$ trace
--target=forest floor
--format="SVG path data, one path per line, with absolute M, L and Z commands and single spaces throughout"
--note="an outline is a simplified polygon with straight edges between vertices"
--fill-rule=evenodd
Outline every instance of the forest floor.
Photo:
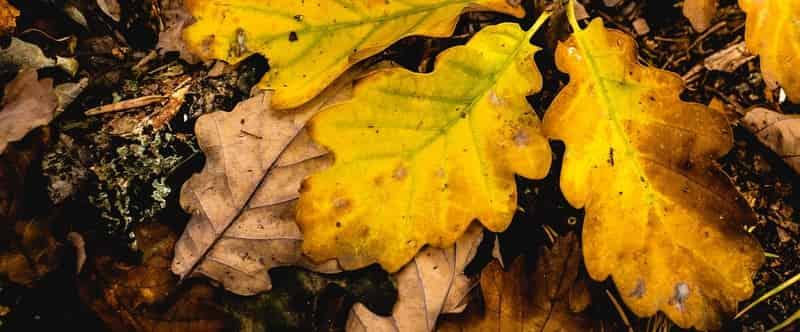
M 19 0 L 10 2 L 20 8 L 16 37 L 39 46 L 49 56 L 57 55 L 76 59 L 80 69 L 76 77 L 87 79 L 87 84 L 75 101 L 48 126 L 38 129 L 11 146 L 1 161 L 5 178 L 0 183 L 16 194 L 0 195 L 0 210 L 14 205 L 16 220 L 35 219 L 47 224 L 59 248 L 39 280 L 24 285 L 0 280 L 0 328 L 10 331 L 37 330 L 56 325 L 66 329 L 101 331 L 111 329 L 95 308 L 91 283 L 105 275 L 97 257 L 109 257 L 112 266 L 140 261 L 132 229 L 143 223 L 165 224 L 173 234 L 180 234 L 190 217 L 177 204 L 182 184 L 205 164 L 196 142 L 193 124 L 200 115 L 219 110 L 228 111 L 249 95 L 252 87 L 268 69 L 267 59 L 256 55 L 236 66 L 188 64 L 174 52 L 155 52 L 163 26 L 161 2 L 154 0 L 121 1 L 120 19 L 111 19 L 92 1 L 71 1 L 86 21 L 84 27 L 63 10 L 65 1 Z M 761 106 L 788 114 L 800 113 L 800 107 L 767 90 L 760 73 L 758 58 L 751 59 L 730 73 L 707 70 L 702 66 L 709 56 L 744 41 L 745 16 L 733 0 L 722 0 L 709 29 L 698 34 L 681 13 L 680 1 L 642 0 L 620 0 L 613 6 L 595 0 L 582 2 L 590 18 L 602 17 L 607 27 L 620 29 L 637 38 L 641 63 L 675 72 L 688 82 L 681 99 L 713 106 L 726 114 L 734 129 L 735 146 L 719 163 L 758 215 L 758 224 L 750 230 L 770 255 L 755 277 L 755 298 L 800 272 L 800 188 L 800 176 L 738 123 L 750 107 Z M 376 312 L 388 313 L 396 296 L 387 275 L 374 267 L 332 280 L 288 267 L 272 270 L 276 290 L 255 300 L 234 297 L 216 288 L 214 297 L 230 311 L 257 312 L 274 330 L 342 330 L 349 306 L 356 300 L 368 298 Z M 558 179 L 563 143 L 551 143 L 557 159 L 547 178 L 537 181 L 518 179 L 520 210 L 509 229 L 500 235 L 502 256 L 507 259 L 522 255 L 535 262 L 538 248 L 548 240 L 544 224 L 559 234 L 580 233 L 584 211 L 572 208 L 560 193 Z M 461 18 L 453 38 L 435 39 L 410 36 L 378 55 L 413 70 L 432 70 L 432 57 L 448 47 L 464 43 L 482 26 L 509 18 L 491 14 L 467 14 Z M 570 33 L 556 18 L 533 40 L 544 49 L 535 59 L 544 76 L 544 90 L 528 99 L 540 116 L 569 78 L 555 69 L 553 55 L 557 43 Z M 136 126 L 155 109 L 152 103 L 131 110 L 87 117 L 83 112 L 98 106 L 146 96 L 170 95 L 190 80 L 185 101 L 169 114 L 163 129 L 138 131 Z M 800 309 L 800 289 L 792 286 L 725 326 L 725 331 L 761 331 L 771 328 Z M 605 302 L 592 304 L 591 315 L 619 324 L 621 317 L 604 292 L 616 292 L 612 282 L 594 284 L 592 291 Z M 73 232 L 81 235 L 90 264 L 76 276 L 76 253 L 67 236 Z M 52 77 L 57 84 L 79 80 L 58 68 L 40 69 L 40 77 Z M 636 331 L 655 330 L 652 319 L 639 319 L 627 309 L 624 313 Z M 485 245 L 467 271 L 476 272 L 491 259 L 491 246 Z M 1 70 L 0 82 L 10 82 L 15 72 Z M 350 289 L 362 282 L 374 286 L 370 292 Z M 528 9 L 543 8 L 547 0 L 529 2 Z M 181 288 L 210 282 L 197 278 Z M 522 22 L 530 24 L 535 16 L 529 15 Z

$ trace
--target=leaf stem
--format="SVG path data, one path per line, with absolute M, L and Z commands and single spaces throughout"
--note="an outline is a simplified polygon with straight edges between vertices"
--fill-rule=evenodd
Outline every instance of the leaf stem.
M 535 22 L 527 32 L 526 39 L 526 40 L 530 41 L 531 40 L 533 36 L 544 23 L 552 14 L 552 12 L 550 11 L 545 11 L 540 14 L 540 15 Z
M 567 11 L 567 15 L 568 21 L 573 30 L 573 32 L 577 32 L 582 31 L 579 24 L 578 23 L 575 12 L 575 0 L 569 0 L 567 6 L 568 6 Z

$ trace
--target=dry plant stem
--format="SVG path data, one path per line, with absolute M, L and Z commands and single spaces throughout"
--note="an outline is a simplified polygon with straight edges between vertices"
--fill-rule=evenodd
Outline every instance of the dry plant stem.
M 158 95 L 152 95 L 150 96 L 146 96 L 135 98 L 97 107 L 86 111 L 84 114 L 87 116 L 91 116 L 127 110 L 137 108 L 157 103 L 169 97 L 168 96 Z
M 799 319 L 800 319 L 800 310 L 798 310 L 787 319 L 779 324 L 768 330 L 767 332 L 775 332 L 780 331 L 787 327 Z
M 633 332 L 635 330 L 633 330 L 629 320 L 623 309 L 617 300 L 610 291 L 606 289 L 605 292 L 606 294 L 617 311 L 621 319 L 629 332 Z
M 758 304 L 766 300 L 780 292 L 800 280 L 800 273 L 782 283 L 776 287 L 766 293 L 750 304 L 738 313 L 736 315 L 733 319 L 737 319 Z M 800 314 L 796 313 L 792 316 L 798 316 Z

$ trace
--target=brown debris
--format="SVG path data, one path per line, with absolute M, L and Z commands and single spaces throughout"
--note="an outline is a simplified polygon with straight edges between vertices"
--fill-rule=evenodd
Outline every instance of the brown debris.
M 38 73 L 32 70 L 19 73 L 17 77 L 5 87 L 5 91 L 2 102 L 3 107 L 0 111 L 0 154 L 5 150 L 8 143 L 20 140 L 30 131 L 35 128 L 46 125 L 53 119 L 57 105 L 57 97 L 53 90 L 53 79 L 38 80 Z

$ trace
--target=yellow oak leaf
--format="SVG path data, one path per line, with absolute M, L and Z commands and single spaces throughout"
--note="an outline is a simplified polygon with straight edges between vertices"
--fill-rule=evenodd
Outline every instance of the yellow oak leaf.
M 414 35 L 445 37 L 451 35 L 460 14 L 465 11 L 490 10 L 522 17 L 525 11 L 519 3 L 505 0 L 429 0 L 420 2 L 371 0 L 309 1 L 285 0 L 187 0 L 187 6 L 198 22 L 184 31 L 184 38 L 192 51 L 204 59 L 221 59 L 234 64 L 254 53 L 260 53 L 268 58 L 270 69 L 259 84 L 260 88 L 275 91 L 272 98 L 272 108 L 281 109 L 296 107 L 311 99 L 355 63 L 375 54 L 404 37 Z
M 750 278 L 763 262 L 763 254 L 758 243 L 744 231 L 743 225 L 754 222 L 756 216 L 729 180 L 713 163 L 732 148 L 731 128 L 723 115 L 700 104 L 684 102 L 678 98 L 683 85 L 680 77 L 673 73 L 637 64 L 635 40 L 621 32 L 604 28 L 602 20 L 596 18 L 582 31 L 572 14 L 570 19 L 575 33 L 556 49 L 556 66 L 570 75 L 570 82 L 553 101 L 543 121 L 544 135 L 565 142 L 566 147 L 560 185 L 565 197 L 573 206 L 586 209 L 583 230 L 584 259 L 589 275 L 597 281 L 612 276 L 626 305 L 639 316 L 650 316 L 660 310 L 681 327 L 718 328 L 723 314 L 734 311 L 738 301 L 748 298 L 754 289 Z
M 540 133 L 540 121 L 524 97 L 541 89 L 542 80 L 532 56 L 539 49 L 529 43 L 532 34 L 544 20 L 544 15 L 528 33 L 511 23 L 487 27 L 480 31 L 465 45 L 448 49 L 438 56 L 433 74 L 420 74 L 401 69 L 382 70 L 364 78 L 355 86 L 353 100 L 327 108 L 312 118 L 309 130 L 313 138 L 333 152 L 335 159 L 333 167 L 307 178 L 301 190 L 297 221 L 305 238 L 302 249 L 313 259 L 321 261 L 336 257 L 344 268 L 353 269 L 377 262 L 390 272 L 396 271 L 407 263 L 425 243 L 440 247 L 450 247 L 476 217 L 491 231 L 502 231 L 508 226 L 516 209 L 515 173 L 527 178 L 543 178 L 549 169 L 551 155 L 547 141 Z
M 800 15 L 800 0 L 739 0 L 740 7 L 747 13 L 745 39 L 748 49 L 760 56 L 761 70 L 766 82 L 773 88 L 779 84 L 784 88 L 789 99 L 795 103 L 800 103 L 800 74 L 797 73 L 797 69 L 800 65 L 800 47 L 797 41 L 800 40 L 800 24 L 797 20 Z

